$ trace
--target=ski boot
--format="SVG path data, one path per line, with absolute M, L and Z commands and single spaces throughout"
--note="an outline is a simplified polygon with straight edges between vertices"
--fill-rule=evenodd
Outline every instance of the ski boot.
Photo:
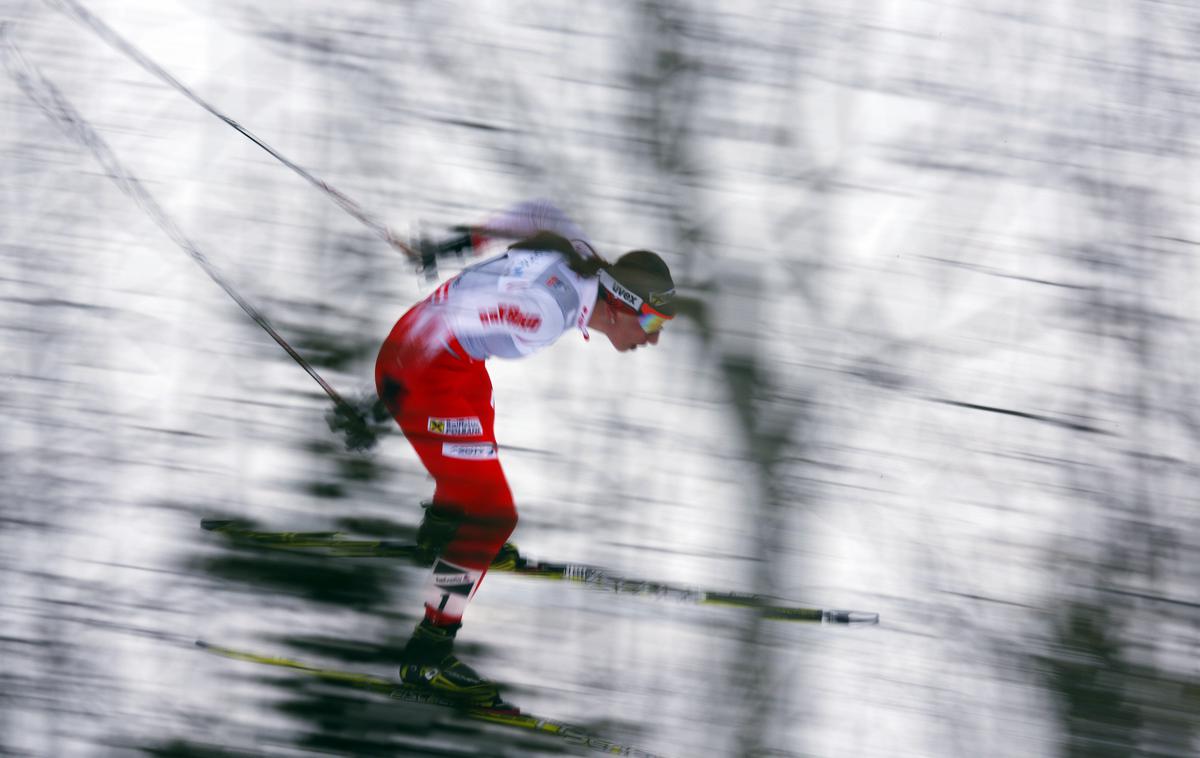
M 510 571 L 526 566 L 526 561 L 520 554 L 515 544 L 511 543 L 505 543 L 490 564 L 490 569 L 501 571 Z
M 452 652 L 455 635 L 461 624 L 441 627 L 424 620 L 417 627 L 401 655 L 399 678 L 405 683 L 429 688 L 470 708 L 477 708 L 516 714 L 520 709 L 507 703 L 500 697 L 497 685 L 481 676 L 470 667 L 457 659 Z

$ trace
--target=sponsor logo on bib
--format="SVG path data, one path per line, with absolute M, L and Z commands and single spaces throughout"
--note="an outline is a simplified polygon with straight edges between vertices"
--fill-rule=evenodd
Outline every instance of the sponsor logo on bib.
M 449 436 L 478 436 L 483 434 L 482 426 L 478 417 L 445 418 L 428 417 L 428 431 L 438 434 Z
M 541 317 L 535 314 L 526 314 L 517 307 L 512 305 L 500 304 L 494 308 L 479 311 L 480 322 L 484 325 L 507 325 L 525 331 L 536 331 L 542 323 Z
M 466 460 L 483 460 L 496 459 L 498 454 L 494 443 L 465 444 L 457 443 L 443 443 L 442 453 L 444 457 Z

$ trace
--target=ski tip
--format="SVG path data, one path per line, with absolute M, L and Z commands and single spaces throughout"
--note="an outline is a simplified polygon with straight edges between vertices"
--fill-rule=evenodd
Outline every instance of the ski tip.
M 197 639 L 194 643 L 198 648 L 207 649 L 211 647 L 208 643 L 201 639 Z
M 236 523 L 232 520 L 224 519 L 201 519 L 201 528 L 210 531 L 218 531 L 228 527 Z
M 763 617 L 769 620 L 862 626 L 879 624 L 879 613 L 847 610 L 829 610 L 814 608 L 769 607 L 762 610 Z

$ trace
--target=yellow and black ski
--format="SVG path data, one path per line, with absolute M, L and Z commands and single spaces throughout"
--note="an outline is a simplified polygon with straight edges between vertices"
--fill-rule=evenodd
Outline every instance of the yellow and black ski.
M 524 713 L 506 704 L 496 707 L 479 707 L 453 699 L 430 689 L 386 679 L 368 674 L 323 668 L 287 658 L 257 654 L 219 646 L 198 639 L 195 644 L 202 649 L 214 654 L 237 660 L 291 669 L 322 679 L 368 691 L 403 702 L 441 707 L 451 709 L 469 718 L 556 737 L 568 744 L 612 755 L 629 756 L 636 758 L 664 758 L 663 756 L 619 743 L 589 732 L 581 727 Z

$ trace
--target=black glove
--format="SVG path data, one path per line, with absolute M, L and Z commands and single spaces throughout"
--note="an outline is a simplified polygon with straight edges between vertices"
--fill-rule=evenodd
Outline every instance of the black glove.
M 466 253 L 474 252 L 474 237 L 470 226 L 455 226 L 451 228 L 452 235 L 441 240 L 435 240 L 421 236 L 418 243 L 421 271 L 426 274 L 427 279 L 437 279 L 437 259 L 453 255 L 461 257 Z
M 362 398 L 356 401 L 344 401 L 335 405 L 333 409 L 326 414 L 326 420 L 332 432 L 344 434 L 346 449 L 350 451 L 365 451 L 370 449 L 376 444 L 379 435 L 386 427 L 380 423 L 391 417 L 382 402 L 375 398 Z

